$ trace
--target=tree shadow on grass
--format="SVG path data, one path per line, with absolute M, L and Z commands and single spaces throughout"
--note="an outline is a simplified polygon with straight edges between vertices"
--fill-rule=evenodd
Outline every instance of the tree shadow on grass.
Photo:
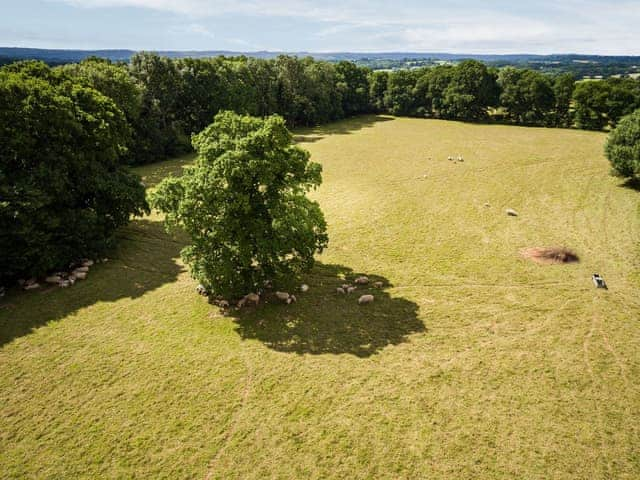
M 621 187 L 637 191 L 640 191 L 640 178 L 631 178 L 624 181 L 624 182 L 620 184 Z
M 245 339 L 258 339 L 271 349 L 298 354 L 349 354 L 363 358 L 376 354 L 388 346 L 407 342 L 409 335 L 426 331 L 424 324 L 418 317 L 418 305 L 405 299 L 391 297 L 387 291 L 391 286 L 384 277 L 367 274 L 370 280 L 369 286 L 360 286 L 356 292 L 344 295 L 336 292 L 336 288 L 345 283 L 351 283 L 359 274 L 344 266 L 318 264 L 304 280 L 311 287 L 307 293 L 295 292 L 299 302 L 291 305 L 286 305 L 272 298 L 267 299 L 265 304 L 255 308 L 248 308 L 234 312 L 237 332 Z M 369 293 L 375 295 L 375 301 L 371 304 L 360 306 L 357 301 L 360 296 Z M 374 288 L 373 282 L 383 281 L 384 288 Z
M 176 260 L 185 242 L 184 238 L 172 237 L 165 233 L 162 222 L 140 219 L 132 222 L 118 232 L 118 247 L 113 253 L 108 263 L 101 263 L 91 267 L 87 280 L 79 281 L 72 287 L 65 289 L 44 284 L 38 290 L 23 292 L 16 288 L 12 289 L 5 298 L 0 299 L 0 347 L 50 322 L 62 319 L 82 308 L 101 302 L 113 302 L 125 298 L 137 298 L 168 283 L 174 282 L 184 269 Z
M 394 117 L 378 115 L 364 115 L 353 117 L 329 124 L 296 130 L 298 132 L 294 136 L 294 141 L 300 143 L 312 143 L 323 139 L 328 135 L 336 135 L 351 134 L 374 125 L 381 122 L 393 121 Z

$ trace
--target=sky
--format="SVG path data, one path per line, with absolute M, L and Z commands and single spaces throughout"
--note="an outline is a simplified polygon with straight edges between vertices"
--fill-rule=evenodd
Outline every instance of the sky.
M 0 46 L 82 49 L 280 51 L 299 52 L 411 52 L 484 53 L 574 53 L 616 55 L 640 55 L 640 0 L 528 0 L 442 1 L 418 0 L 331 0 L 323 1 L 299 0 L 0 0 Z

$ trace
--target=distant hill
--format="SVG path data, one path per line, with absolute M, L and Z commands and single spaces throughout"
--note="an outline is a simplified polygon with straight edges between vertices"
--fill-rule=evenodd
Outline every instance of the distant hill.
M 245 56 L 257 58 L 273 58 L 283 54 L 299 56 L 311 56 L 318 60 L 337 61 L 346 60 L 375 69 L 413 68 L 432 65 L 442 62 L 455 62 L 465 59 L 475 59 L 496 66 L 515 65 L 554 73 L 563 72 L 573 72 L 577 77 L 598 75 L 605 76 L 635 74 L 640 72 L 640 56 L 607 56 L 576 54 L 539 55 L 529 54 L 457 54 L 438 52 L 381 52 L 377 53 L 335 52 L 324 53 L 308 52 L 287 52 L 265 51 L 246 52 L 219 50 L 209 51 L 156 51 L 161 55 L 173 58 L 200 58 L 220 56 Z M 51 65 L 78 62 L 88 57 L 94 56 L 116 61 L 128 61 L 137 52 L 133 50 L 71 50 L 0 47 L 0 65 L 18 60 L 31 59 L 41 60 Z

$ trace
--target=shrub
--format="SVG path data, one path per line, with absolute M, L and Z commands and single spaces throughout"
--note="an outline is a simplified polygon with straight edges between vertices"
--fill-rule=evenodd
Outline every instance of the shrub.
M 102 253 L 113 244 L 113 235 L 116 228 L 127 223 L 131 214 L 141 214 L 148 209 L 142 184 L 121 162 L 123 149 L 129 137 L 129 131 L 123 114 L 110 99 L 95 90 L 74 82 L 60 72 L 53 72 L 46 65 L 35 62 L 11 65 L 11 69 L 0 69 L 0 200 L 0 283 L 7 283 L 19 276 L 38 276 L 50 270 L 67 267 L 70 261 L 82 257 L 93 257 Z
M 192 274 L 212 294 L 235 298 L 262 287 L 265 281 L 279 281 L 309 270 L 313 265 L 315 252 L 321 251 L 328 243 L 325 220 L 318 204 L 309 200 L 304 194 L 321 183 L 321 165 L 309 161 L 309 153 L 292 144 L 292 137 L 281 117 L 272 116 L 264 120 L 223 111 L 215 116 L 215 121 L 192 140 L 199 157 L 193 166 L 187 169 L 181 178 L 166 178 L 151 197 L 153 206 L 165 213 L 167 226 L 183 228 L 191 238 L 191 244 L 182 250 L 183 259 L 190 265 Z
M 622 118 L 618 125 L 610 134 L 605 147 L 606 155 L 612 165 L 615 174 L 623 177 L 634 178 L 640 177 L 640 109 L 627 116 Z

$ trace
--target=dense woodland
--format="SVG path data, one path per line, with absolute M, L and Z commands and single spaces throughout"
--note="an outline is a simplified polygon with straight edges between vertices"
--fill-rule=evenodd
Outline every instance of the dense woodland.
M 640 81 L 627 78 L 613 78 L 602 81 L 575 82 L 571 74 L 553 76 L 531 70 L 509 67 L 498 69 L 473 60 L 451 65 L 393 71 L 374 71 L 347 61 L 333 63 L 289 56 L 266 59 L 241 57 L 187 58 L 172 59 L 149 53 L 138 53 L 127 64 L 94 58 L 53 68 L 39 61 L 16 62 L 0 68 L 0 225 L 0 250 L 13 253 L 0 257 L 0 284 L 22 275 L 37 275 L 62 266 L 75 258 L 95 256 L 110 246 L 114 231 L 132 215 L 147 211 L 143 185 L 125 166 L 153 162 L 192 150 L 192 137 L 210 124 L 217 113 L 226 110 L 262 118 L 278 113 L 290 128 L 318 125 L 358 114 L 375 113 L 480 122 L 499 122 L 522 125 L 600 130 L 615 127 L 619 120 L 640 107 Z
M 126 118 L 131 130 L 131 137 L 126 144 L 129 163 L 146 163 L 189 151 L 191 147 L 191 135 L 197 133 L 210 123 L 218 111 L 227 110 L 262 117 L 277 113 L 284 117 L 289 127 L 312 126 L 363 113 L 386 113 L 402 116 L 413 116 L 484 122 L 496 122 L 553 127 L 573 127 L 596 130 L 613 127 L 621 117 L 640 107 L 640 81 L 627 78 L 575 82 L 571 74 L 549 75 L 532 70 L 510 67 L 499 69 L 471 60 L 457 64 L 390 72 L 373 71 L 346 61 L 336 63 L 286 56 L 270 59 L 259 59 L 243 57 L 194 59 L 188 58 L 172 59 L 148 53 L 133 55 L 129 64 L 93 59 L 58 67 L 54 70 L 113 99 Z M 34 64 L 18 63 L 4 67 L 5 70 L 25 70 Z

